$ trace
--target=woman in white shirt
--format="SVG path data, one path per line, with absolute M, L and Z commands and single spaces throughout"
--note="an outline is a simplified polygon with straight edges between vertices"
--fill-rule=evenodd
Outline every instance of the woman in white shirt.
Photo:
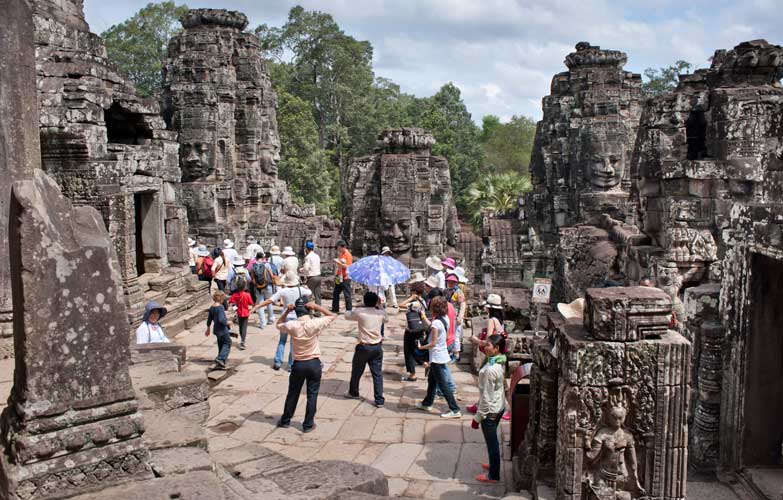
M 422 402 L 416 404 L 416 408 L 425 411 L 432 411 L 432 405 L 434 401 L 436 387 L 439 388 L 449 406 L 449 412 L 441 414 L 441 418 L 461 418 L 460 410 L 447 379 L 447 363 L 451 361 L 446 342 L 449 325 L 448 314 L 448 304 L 445 298 L 439 296 L 433 298 L 430 304 L 430 311 L 434 319 L 430 322 L 422 310 L 421 317 L 430 329 L 430 339 L 426 345 L 420 345 L 420 349 L 429 351 L 430 358 L 429 363 L 428 384 L 426 396 Z
M 149 301 L 145 307 L 145 311 L 142 322 L 137 329 L 136 334 L 137 344 L 158 343 L 168 343 L 171 341 L 166 337 L 162 326 L 158 323 L 167 313 L 167 309 L 153 301 Z

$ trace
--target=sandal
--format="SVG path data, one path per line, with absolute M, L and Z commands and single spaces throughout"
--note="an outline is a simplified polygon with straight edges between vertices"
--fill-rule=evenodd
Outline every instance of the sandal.
M 491 484 L 498 483 L 498 480 L 488 478 L 487 474 L 480 474 L 476 476 L 475 477 L 476 480 L 482 483 L 489 483 Z

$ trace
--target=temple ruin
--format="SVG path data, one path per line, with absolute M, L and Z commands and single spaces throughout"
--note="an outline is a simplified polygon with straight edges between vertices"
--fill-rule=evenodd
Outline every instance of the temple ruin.
M 447 159 L 430 154 L 434 139 L 429 131 L 415 128 L 386 129 L 378 135 L 377 147 L 374 154 L 353 160 L 343 182 L 343 196 L 346 208 L 343 224 L 343 235 L 358 255 L 368 255 L 379 252 L 382 246 L 389 246 L 395 257 L 407 265 L 422 268 L 427 256 L 453 254 L 459 227 L 452 192 Z
M 280 154 L 275 96 L 258 38 L 245 31 L 249 22 L 243 13 L 218 9 L 190 9 L 168 48 L 161 101 L 143 98 L 107 58 L 103 41 L 88 29 L 81 0 L 10 0 L 0 22 L 0 160 L 2 224 L 7 252 L 0 268 L 0 352 L 11 375 L 8 403 L 0 416 L 0 497 L 16 500 L 127 498 L 282 500 L 387 500 L 394 485 L 384 474 L 407 459 L 418 476 L 442 478 L 442 465 L 452 459 L 455 476 L 474 441 L 454 453 L 446 441 L 464 433 L 462 421 L 435 447 L 423 436 L 433 420 L 402 424 L 415 399 L 401 386 L 391 389 L 388 408 L 371 408 L 340 396 L 355 340 L 344 324 L 331 330 L 322 344 L 328 419 L 319 435 L 306 437 L 274 426 L 282 378 L 257 351 L 243 356 L 233 371 L 207 375 L 204 363 L 214 352 L 213 341 L 202 334 L 209 284 L 197 280 L 187 267 L 187 235 L 212 246 L 255 236 L 264 247 L 283 243 L 300 253 L 306 239 L 316 241 L 328 276 L 337 238 L 346 238 L 357 257 L 376 253 L 384 246 L 416 272 L 428 255 L 457 256 L 472 274 L 473 300 L 479 295 L 484 271 L 504 296 L 509 332 L 508 372 L 530 361 L 529 425 L 512 438 L 513 480 L 524 498 L 571 500 L 687 499 L 690 473 L 711 479 L 745 500 L 781 500 L 783 479 L 783 333 L 783 85 L 783 47 L 755 39 L 715 53 L 709 67 L 680 77 L 677 89 L 652 98 L 643 94 L 641 76 L 624 70 L 628 55 L 581 42 L 565 59 L 567 70 L 554 76 L 538 127 L 530 169 L 534 187 L 513 214 L 486 215 L 477 233 L 457 218 L 447 158 L 432 155 L 433 133 L 416 127 L 380 130 L 374 152 L 352 160 L 341 182 L 345 218 L 340 223 L 294 202 L 276 172 Z M 162 325 L 174 342 L 130 346 L 128 336 L 148 299 L 169 308 Z M 553 281 L 551 302 L 530 306 L 530 288 L 536 277 Z M 387 329 L 383 355 L 399 357 L 402 316 Z M 426 497 L 441 486 L 422 488 L 416 474 L 404 491 L 406 498 Z M 480 366 L 484 355 L 466 349 L 461 367 Z M 330 450 L 312 445 L 319 439 L 338 443 Z M 358 424 L 338 420 L 357 409 Z M 472 330 L 480 332 L 483 320 L 472 318 Z M 286 444 L 302 443 L 293 455 Z
M 323 216 L 316 216 L 314 205 L 300 206 L 292 201 L 284 181 L 278 179 L 277 164 L 280 158 L 280 143 L 276 118 L 277 98 L 271 84 L 258 38 L 244 31 L 248 23 L 247 17 L 239 12 L 214 9 L 192 9 L 181 20 L 183 30 L 170 41 L 164 71 L 164 113 L 170 128 L 179 135 L 179 164 L 182 174 L 179 190 L 187 211 L 191 234 L 208 245 L 220 245 L 225 238 L 244 243 L 247 236 L 255 236 L 264 247 L 283 242 L 302 252 L 305 240 L 310 239 L 332 252 L 339 233 L 339 224 Z

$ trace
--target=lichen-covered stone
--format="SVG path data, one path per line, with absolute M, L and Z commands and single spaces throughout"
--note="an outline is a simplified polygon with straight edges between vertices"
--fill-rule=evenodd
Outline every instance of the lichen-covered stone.
M 666 293 L 655 287 L 630 287 L 593 288 L 587 290 L 585 307 L 584 324 L 589 333 L 596 339 L 619 341 L 634 341 L 666 334 L 671 318 L 671 300 Z
M 0 439 L 5 447 L 2 466 L 5 490 L 10 498 L 36 499 L 63 495 L 149 473 L 146 463 L 147 452 L 140 438 L 144 429 L 128 370 L 127 321 L 115 251 L 97 211 L 91 207 L 72 207 L 52 179 L 39 169 L 30 181 L 17 181 L 14 185 L 10 210 L 9 242 L 14 309 L 14 330 L 16 357 L 14 384 L 8 406 L 2 414 Z M 98 475 L 91 472 L 99 463 L 105 464 L 106 472 Z M 84 480 L 78 483 L 67 478 L 74 473 L 84 475 Z

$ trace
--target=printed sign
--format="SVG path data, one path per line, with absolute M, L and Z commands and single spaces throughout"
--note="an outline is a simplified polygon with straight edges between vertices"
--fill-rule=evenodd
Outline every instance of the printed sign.
M 550 299 L 550 295 L 552 283 L 552 279 L 542 278 L 535 278 L 533 286 L 532 293 L 531 301 L 535 303 L 548 303 Z

